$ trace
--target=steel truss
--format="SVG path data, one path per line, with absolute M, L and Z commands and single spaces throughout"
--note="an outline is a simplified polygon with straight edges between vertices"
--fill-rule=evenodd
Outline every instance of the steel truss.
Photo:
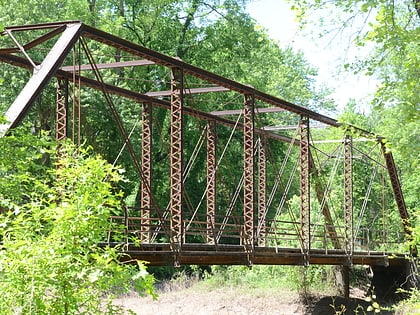
M 61 141 L 67 138 L 68 134 L 68 124 L 67 126 L 68 118 L 68 81 L 59 79 L 57 82 L 57 89 L 56 96 L 57 94 L 56 107 L 56 140 Z
M 247 94 L 244 97 L 244 127 L 243 131 L 244 137 L 244 167 L 243 165 L 244 173 L 244 243 L 248 246 L 254 246 L 254 195 L 255 191 L 254 182 L 254 113 L 255 100 L 253 95 Z
M 334 128 L 343 126 L 336 120 L 242 84 L 88 26 L 78 21 L 6 27 L 3 35 L 9 36 L 14 44 L 9 47 L 0 47 L 0 62 L 30 70 L 30 79 L 5 114 L 9 123 L 0 125 L 0 133 L 6 134 L 21 123 L 35 101 L 53 78 L 57 78 L 56 113 L 56 138 L 59 142 L 67 137 L 69 121 L 68 108 L 68 82 L 78 82 L 77 88 L 90 88 L 101 92 L 138 175 L 140 202 L 135 212 L 127 211 L 113 219 L 125 223 L 127 233 L 139 238 L 141 245 L 128 244 L 127 251 L 134 258 L 149 260 L 155 265 L 180 264 L 343 264 L 361 264 L 382 265 L 391 263 L 383 252 L 355 250 L 356 236 L 353 230 L 354 213 L 353 168 L 355 141 L 350 134 L 345 135 L 343 154 L 322 151 L 321 145 L 311 140 L 311 122 Z M 191 193 L 185 191 L 184 164 L 185 116 L 193 116 L 207 125 L 207 136 L 205 169 L 202 174 L 205 181 L 205 209 L 200 208 L 201 203 L 189 218 L 185 207 L 191 207 Z M 290 154 L 299 164 L 299 174 L 295 185 L 292 172 L 279 178 L 289 190 L 294 184 L 298 189 L 300 205 L 295 219 L 294 209 L 288 208 L 289 216 L 280 206 L 277 216 L 273 218 L 273 210 L 267 200 L 267 187 L 279 187 L 270 183 L 269 164 L 279 162 L 279 157 L 270 162 L 266 155 L 271 141 L 288 143 L 297 150 Z M 169 207 L 166 215 L 153 195 L 155 163 L 153 159 L 155 109 L 164 109 L 170 113 L 169 184 Z M 103 72 L 119 68 L 144 66 L 164 68 L 170 76 L 170 81 L 160 91 L 152 90 L 140 93 L 104 79 Z M 234 178 L 218 178 L 217 146 L 219 142 L 218 126 L 229 127 L 234 135 L 241 134 L 240 140 L 243 157 L 229 163 L 242 174 L 231 202 L 220 199 L 220 191 L 238 180 Z M 410 236 L 409 218 L 392 154 L 385 149 L 383 139 L 351 125 L 352 130 L 381 145 L 384 162 L 377 162 L 387 169 L 393 193 L 405 233 Z M 323 185 L 323 175 L 329 170 L 313 155 L 318 152 L 343 165 L 342 207 L 339 213 L 328 201 L 334 181 L 327 185 Z M 115 96 L 130 100 L 141 117 L 141 158 L 137 153 L 126 127 L 114 102 Z M 235 109 L 204 111 L 198 106 L 190 107 L 186 99 L 197 95 L 232 92 L 243 100 Z M 281 115 L 282 111 L 294 114 L 294 123 L 298 122 L 299 136 L 295 138 L 286 131 L 293 127 L 265 127 L 255 118 L 264 115 Z M 116 49 L 129 59 L 106 63 L 95 63 L 89 42 Z M 67 57 L 78 41 L 89 64 L 70 66 Z M 32 50 L 49 43 L 56 39 L 42 60 L 33 57 Z M 194 238 L 201 237 L 203 242 L 197 244 L 188 242 L 186 235 L 191 231 L 185 228 L 187 220 L 194 225 Z M 37 31 L 35 38 L 27 43 L 19 43 L 17 33 Z M 317 208 L 325 223 L 323 235 L 317 235 Z M 155 242 L 157 234 L 168 239 L 166 243 Z M 320 249 L 317 237 L 328 239 Z M 287 191 L 283 191 L 282 198 L 290 198 Z M 198 82 L 199 87 L 189 86 L 190 82 Z M 244 115 L 242 119 L 231 119 L 237 115 Z M 224 150 L 230 149 L 230 138 Z M 367 152 L 364 157 L 374 160 Z M 344 224 L 344 236 L 340 233 Z M 161 79 L 153 77 L 150 81 Z
M 310 220 L 310 161 L 309 130 L 309 119 L 302 115 L 299 126 L 300 130 L 300 218 L 301 244 L 303 256 L 305 260 L 305 263 L 307 263 L 311 245 Z
M 213 121 L 209 121 L 207 125 L 207 188 L 207 212 L 206 217 L 207 221 L 206 242 L 209 244 L 215 244 L 215 234 L 216 200 L 216 159 L 216 143 L 217 139 L 216 128 L 216 123 Z
M 262 247 L 266 245 L 266 228 L 267 230 L 266 221 L 267 195 L 267 155 L 266 153 L 267 141 L 266 137 L 262 136 L 259 138 L 258 155 L 258 216 L 258 220 L 257 231 L 256 235 L 258 246 L 262 246 Z
M 143 182 L 141 186 L 141 203 L 140 216 L 142 220 L 140 240 L 144 243 L 149 243 L 151 239 L 151 230 L 150 232 L 151 222 L 150 220 L 152 208 L 152 164 L 152 128 L 153 106 L 151 103 L 143 102 L 142 119 L 142 141 L 141 162 L 143 177 Z
M 183 101 L 184 81 L 182 68 L 172 68 L 171 87 L 171 118 L 170 133 L 171 137 L 170 146 L 170 201 L 171 223 L 171 238 L 174 245 L 175 254 L 178 255 L 178 253 L 182 244 L 183 235 L 182 220 L 182 197 L 183 189 L 183 154 L 182 150 L 183 138 L 182 131 Z

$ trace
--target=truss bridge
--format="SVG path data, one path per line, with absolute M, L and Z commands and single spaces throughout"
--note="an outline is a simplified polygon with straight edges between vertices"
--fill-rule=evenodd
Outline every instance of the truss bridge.
M 119 245 L 131 258 L 149 261 L 151 265 L 183 265 L 244 264 L 302 265 L 315 264 L 342 265 L 400 266 L 407 262 L 402 244 L 410 234 L 409 219 L 392 153 L 385 146 L 385 139 L 366 130 L 339 122 L 335 119 L 260 91 L 251 86 L 232 80 L 94 28 L 77 21 L 7 27 L 3 30 L 0 51 L 0 66 L 4 75 L 14 78 L 3 82 L 0 88 L 15 100 L 2 110 L 8 122 L 0 126 L 0 131 L 4 136 L 24 121 L 36 121 L 37 128 L 51 130 L 58 141 L 69 139 L 78 144 L 88 143 L 112 163 L 125 167 L 129 181 L 124 207 L 110 219 L 124 226 L 124 240 L 115 238 L 115 231 L 108 231 L 104 244 Z

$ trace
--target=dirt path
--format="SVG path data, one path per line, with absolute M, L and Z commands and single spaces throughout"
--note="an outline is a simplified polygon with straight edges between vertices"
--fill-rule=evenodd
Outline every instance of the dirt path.
M 246 290 L 238 288 L 226 288 L 208 289 L 194 287 L 177 291 L 159 293 L 159 299 L 155 301 L 148 297 L 140 298 L 133 295 L 118 300 L 117 304 L 122 305 L 140 315 L 156 314 L 171 315 L 177 314 L 188 315 L 230 315 L 236 314 L 247 315 L 245 314 L 272 315 L 307 314 L 304 306 L 296 292 L 283 291 L 279 292 L 269 289 L 252 289 Z

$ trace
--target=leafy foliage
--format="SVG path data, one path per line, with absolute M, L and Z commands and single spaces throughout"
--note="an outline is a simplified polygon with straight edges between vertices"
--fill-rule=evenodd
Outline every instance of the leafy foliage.
M 325 12 L 341 17 L 329 25 L 322 18 L 319 22 L 322 26 L 324 31 L 320 36 L 326 36 L 335 29 L 343 30 L 352 27 L 352 43 L 359 46 L 370 45 L 373 49 L 370 56 L 358 56 L 357 61 L 351 65 L 346 65 L 347 68 L 357 72 L 363 72 L 379 79 L 381 83 L 371 106 L 371 110 L 365 127 L 386 137 L 388 149 L 392 150 L 397 164 L 401 169 L 403 190 L 406 196 L 407 206 L 416 219 L 419 215 L 419 148 L 417 139 L 419 138 L 419 94 L 420 84 L 418 71 L 420 63 L 418 52 L 420 40 L 420 18 L 418 1 L 392 1 L 386 0 L 364 1 L 360 0 L 344 1 L 327 1 L 309 0 L 307 1 L 290 1 L 303 25 L 307 23 L 310 12 L 317 12 L 321 18 Z M 415 234 L 420 232 L 415 228 Z M 358 23 L 352 24 L 358 19 Z
M 326 36 L 333 29 L 341 31 L 352 27 L 350 41 L 355 45 L 373 47 L 371 56 L 359 55 L 356 62 L 344 68 L 358 72 L 363 72 L 380 80 L 380 84 L 376 92 L 368 117 L 364 118 L 366 128 L 387 137 L 386 147 L 392 151 L 396 163 L 399 167 L 406 204 L 410 215 L 413 235 L 410 246 L 420 246 L 420 229 L 418 223 L 420 219 L 420 192 L 419 141 L 420 135 L 419 130 L 420 96 L 418 92 L 420 88 L 419 73 L 420 60 L 418 54 L 420 42 L 420 2 L 416 0 L 405 1 L 375 0 L 327 1 L 311 0 L 300 1 L 290 0 L 303 26 L 309 21 L 310 12 L 317 12 L 324 31 L 319 35 Z M 353 112 L 342 115 L 344 120 L 360 119 Z M 326 12 L 333 16 L 341 18 L 328 25 L 331 19 L 322 19 Z M 412 294 L 413 303 L 418 303 L 418 294 Z M 358 23 L 352 23 L 359 18 Z
M 119 172 L 99 157 L 91 156 L 88 150 L 76 151 L 71 145 L 64 145 L 57 156 L 47 148 L 55 146 L 45 138 L 40 139 L 27 134 L 20 137 L 14 136 L 0 139 L 1 148 L 9 152 L 10 160 L 3 161 L 0 170 L 4 179 L 0 186 L 1 205 L 0 224 L 0 237 L 2 241 L 2 250 L 0 254 L 0 289 L 3 293 L 0 298 L 0 313 L 5 314 L 117 314 L 122 311 L 111 303 L 114 295 L 126 292 L 134 288 L 140 293 L 155 296 L 153 289 L 153 277 L 149 275 L 143 262 L 139 261 L 135 264 L 120 264 L 122 256 L 120 248 L 101 247 L 100 243 L 106 240 L 106 232 L 112 229 L 118 231 L 119 227 L 110 223 L 109 217 L 120 204 L 121 195 L 116 186 L 122 178 Z M 48 155 L 52 163 L 46 165 L 40 157 Z M 19 190 L 19 183 L 24 183 Z

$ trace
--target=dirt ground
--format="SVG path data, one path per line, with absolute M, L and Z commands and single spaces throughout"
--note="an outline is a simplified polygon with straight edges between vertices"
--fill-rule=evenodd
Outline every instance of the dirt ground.
M 140 297 L 134 293 L 115 300 L 115 304 L 121 306 L 137 315 L 173 315 L 177 314 L 188 315 L 287 315 L 295 314 L 302 315 L 319 314 L 323 315 L 332 314 L 392 314 L 397 315 L 420 314 L 420 304 L 410 305 L 399 304 L 397 310 L 389 305 L 381 305 L 381 311 L 377 313 L 366 308 L 366 297 L 368 293 L 368 286 L 350 287 L 350 300 L 342 301 L 342 298 L 333 296 L 336 291 L 334 288 L 312 289 L 305 294 L 297 291 L 279 287 L 253 288 L 246 286 L 225 286 L 221 283 L 211 285 L 196 278 L 185 277 L 175 281 L 162 282 L 156 285 L 158 300 L 153 300 L 150 296 Z M 345 304 L 345 312 L 330 307 L 337 302 Z M 357 307 L 353 308 L 352 303 L 356 303 Z M 363 312 L 358 308 L 363 305 Z M 331 301 L 326 304 L 322 302 Z
M 328 306 L 328 310 L 325 314 L 325 308 L 320 308 L 312 314 L 315 303 L 321 300 L 324 295 L 310 295 L 310 297 L 305 299 L 296 292 L 283 289 L 279 291 L 272 289 L 246 289 L 234 287 L 220 288 L 207 288 L 194 285 L 188 288 L 178 288 L 160 291 L 158 300 L 154 300 L 150 297 L 140 297 L 134 294 L 116 300 L 115 303 L 139 315 L 215 315 L 301 315 L 320 314 L 324 315 L 329 314 L 386 314 L 403 315 L 410 314 L 415 315 L 420 314 L 420 305 L 399 308 L 397 311 L 382 311 L 378 313 L 373 312 L 355 312 L 349 309 L 345 312 L 339 312 L 332 310 Z M 365 293 L 362 289 L 352 289 L 350 297 L 362 299 Z
M 168 315 L 180 314 L 185 315 L 231 315 L 235 314 L 248 315 L 255 314 L 262 315 L 266 314 L 274 315 L 307 314 L 305 305 L 296 292 L 290 292 L 286 291 L 278 292 L 274 292 L 271 290 L 251 289 L 246 292 L 239 288 L 221 288 L 205 290 L 192 287 L 192 288 L 169 292 L 160 292 L 158 300 L 154 301 L 149 297 L 140 298 L 133 295 L 118 300 L 117 304 L 133 311 L 139 315 L 157 314 Z
M 304 298 L 298 292 L 285 289 L 259 288 L 254 289 L 238 287 L 213 288 L 194 283 L 186 285 L 163 287 L 158 290 L 159 297 L 156 301 L 149 297 L 140 297 L 134 293 L 128 296 L 116 300 L 116 304 L 133 311 L 136 315 L 176 315 L 255 315 L 304 315 L 311 314 L 313 305 L 326 294 L 309 294 Z M 351 297 L 358 298 L 364 298 L 366 292 L 357 288 L 351 290 Z

